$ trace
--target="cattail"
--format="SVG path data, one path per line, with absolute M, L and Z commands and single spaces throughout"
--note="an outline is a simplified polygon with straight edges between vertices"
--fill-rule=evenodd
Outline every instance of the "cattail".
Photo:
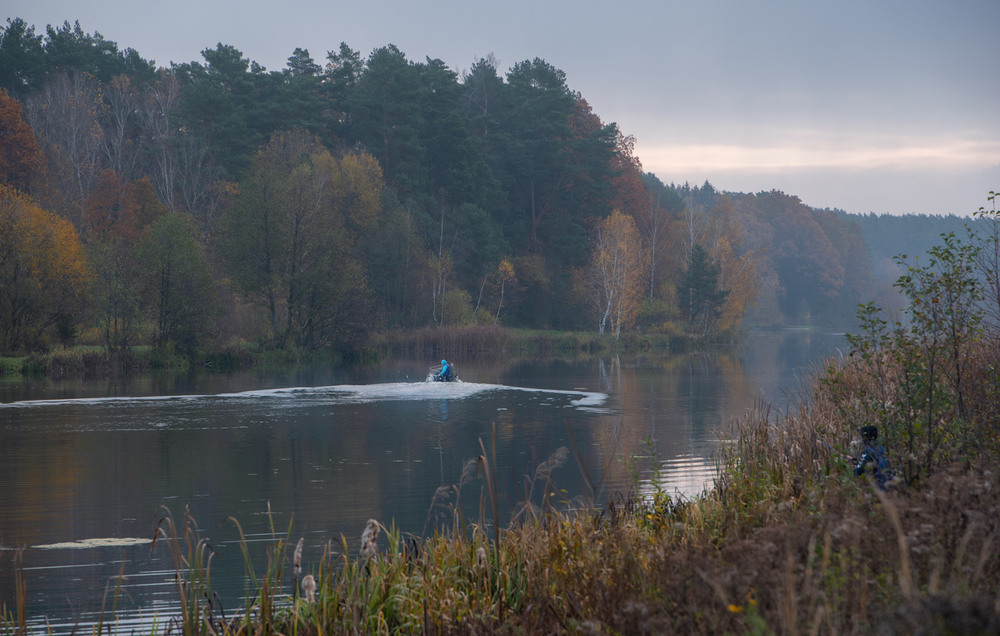
M 565 447 L 560 447 L 544 462 L 537 467 L 535 474 L 535 480 L 548 480 L 554 470 L 562 467 L 565 463 L 569 455 L 569 450 Z
M 460 488 L 470 481 L 476 476 L 477 466 L 477 458 L 473 458 L 465 461 L 458 486 Z
M 304 541 L 304 536 L 298 542 L 293 555 L 293 570 L 294 576 L 297 580 L 301 572 L 301 560 Z
M 434 492 L 424 525 L 423 534 L 427 534 L 427 529 L 432 519 L 444 518 L 446 511 L 454 510 L 454 506 L 450 502 L 452 492 L 458 492 L 454 486 L 448 485 L 446 486 L 439 486 Z
M 433 494 L 431 503 L 432 507 L 440 506 L 442 507 L 446 507 L 453 491 L 453 486 L 449 485 L 444 486 L 439 486 Z
M 488 564 L 486 551 L 484 547 L 480 546 L 476 552 L 476 567 L 477 569 L 485 571 Z
M 311 574 L 307 574 L 302 580 L 301 585 L 303 593 L 304 592 L 307 603 L 313 603 L 315 600 L 315 593 L 317 585 L 315 579 Z
M 380 525 L 378 521 L 374 519 L 369 519 L 361 538 L 361 548 L 360 552 L 361 556 L 366 557 L 374 556 L 377 552 L 377 541 L 380 530 Z

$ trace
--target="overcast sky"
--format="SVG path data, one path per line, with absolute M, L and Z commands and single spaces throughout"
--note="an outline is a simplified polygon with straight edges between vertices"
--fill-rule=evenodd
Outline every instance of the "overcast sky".
M 493 53 L 503 74 L 517 62 L 538 57 L 566 73 L 568 86 L 586 98 L 598 116 L 636 138 L 636 151 L 645 169 L 667 183 L 711 183 L 720 190 L 751 192 L 776 189 L 798 196 L 808 205 L 864 212 L 968 214 L 986 204 L 988 191 L 1000 191 L 1000 0 L 618 0 L 611 2 L 557 0 L 457 1 L 447 0 L 176 0 L 166 3 L 143 0 L 5 0 L 6 18 L 21 17 L 42 35 L 46 25 L 78 20 L 85 33 L 96 32 L 162 67 L 174 62 L 203 61 L 200 51 L 220 43 L 232 45 L 269 70 L 280 70 L 296 47 L 307 49 L 319 64 L 343 41 L 366 57 L 373 49 L 393 43 L 414 62 L 437 57 L 458 73 Z

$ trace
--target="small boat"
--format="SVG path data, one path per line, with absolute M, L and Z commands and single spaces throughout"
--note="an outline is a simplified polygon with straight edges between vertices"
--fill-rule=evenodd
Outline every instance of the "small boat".
M 435 382 L 453 382 L 458 381 L 453 365 L 451 365 L 444 360 L 442 360 L 442 364 L 437 366 L 430 367 L 427 380 Z

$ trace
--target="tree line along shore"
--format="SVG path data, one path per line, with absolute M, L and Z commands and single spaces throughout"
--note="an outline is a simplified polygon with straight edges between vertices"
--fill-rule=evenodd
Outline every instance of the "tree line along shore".
M 536 57 L 503 69 L 488 55 L 460 73 L 437 60 L 414 62 L 392 44 L 364 56 L 342 42 L 319 61 L 298 48 L 283 69 L 268 71 L 228 44 L 204 49 L 201 60 L 160 66 L 74 23 L 36 28 L 12 17 L 0 30 L 0 247 L 5 256 L 0 271 L 0 354 L 23 355 L 76 345 L 124 352 L 139 346 L 188 353 L 250 343 L 261 348 L 358 353 L 385 331 L 441 326 L 492 326 L 690 338 L 731 338 L 746 326 L 852 324 L 856 305 L 870 299 L 900 305 L 892 283 L 902 270 L 880 249 L 890 244 L 909 253 L 923 253 L 901 237 L 962 229 L 963 219 L 893 219 L 810 208 L 792 194 L 721 192 L 711 185 L 667 184 L 643 169 L 632 138 L 594 111 L 561 70 Z

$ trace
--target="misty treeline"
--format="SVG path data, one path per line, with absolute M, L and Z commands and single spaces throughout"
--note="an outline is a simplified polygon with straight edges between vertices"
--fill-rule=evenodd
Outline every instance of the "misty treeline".
M 319 61 L 297 48 L 280 71 L 268 71 L 228 44 L 205 49 L 201 60 L 158 67 L 137 53 L 68 23 L 38 33 L 21 19 L 9 19 L 0 36 L 0 349 L 18 353 L 70 342 L 101 343 L 114 350 L 144 343 L 187 350 L 244 341 L 279 347 L 355 349 L 381 329 L 435 325 L 488 325 L 601 331 L 617 336 L 629 330 L 704 338 L 734 333 L 744 324 L 844 324 L 879 288 L 864 235 L 850 217 L 832 210 L 814 210 L 784 192 L 722 193 L 709 185 L 667 185 L 643 170 L 631 138 L 596 114 L 583 96 L 568 87 L 565 74 L 539 58 L 514 64 L 503 74 L 491 56 L 458 73 L 436 58 L 414 63 L 392 44 L 364 56 L 342 43 Z

